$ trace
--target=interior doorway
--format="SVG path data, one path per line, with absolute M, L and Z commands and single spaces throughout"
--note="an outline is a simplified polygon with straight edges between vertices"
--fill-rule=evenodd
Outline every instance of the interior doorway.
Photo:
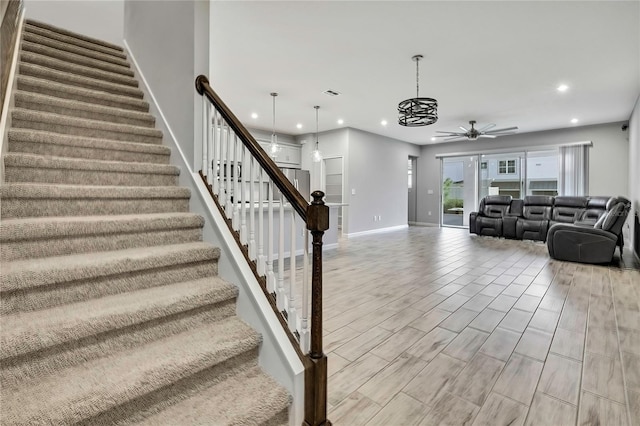
M 408 159 L 408 224 L 416 224 L 417 208 L 417 194 L 416 190 L 417 174 L 417 157 L 409 156 Z

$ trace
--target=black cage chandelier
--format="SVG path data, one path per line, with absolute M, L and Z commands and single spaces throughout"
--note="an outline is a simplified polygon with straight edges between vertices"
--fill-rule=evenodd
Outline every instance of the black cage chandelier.
M 438 120 L 437 111 L 437 100 L 432 98 L 419 98 L 419 61 L 424 57 L 421 55 L 415 55 L 411 59 L 416 62 L 416 97 L 402 101 L 398 106 L 399 117 L 398 121 L 400 125 L 410 127 L 424 126 L 433 124 Z

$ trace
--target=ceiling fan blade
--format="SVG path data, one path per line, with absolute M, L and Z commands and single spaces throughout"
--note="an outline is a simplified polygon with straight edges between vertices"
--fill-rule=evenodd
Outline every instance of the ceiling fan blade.
M 457 132 L 451 131 L 436 131 L 436 133 L 445 133 L 450 134 L 463 135 L 464 133 Z
M 455 136 L 451 137 L 444 140 L 446 141 L 463 140 L 467 138 L 463 136 Z
M 477 137 L 481 138 L 497 138 L 497 135 L 487 134 L 482 134 Z
M 465 133 L 467 133 L 469 130 L 462 126 L 459 126 L 460 129 Z
M 479 129 L 477 130 L 480 132 L 484 132 L 496 126 L 496 124 L 492 123 L 490 123 Z
M 509 131 L 514 131 L 518 130 L 518 127 L 516 126 L 512 127 L 499 129 L 491 130 L 487 133 L 499 133 Z

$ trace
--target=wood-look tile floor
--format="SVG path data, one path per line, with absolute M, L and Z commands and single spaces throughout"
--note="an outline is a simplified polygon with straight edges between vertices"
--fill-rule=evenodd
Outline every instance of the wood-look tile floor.
M 338 248 L 324 253 L 324 346 L 328 356 L 329 381 L 328 385 L 329 419 L 336 425 L 608 425 L 640 425 L 640 272 L 615 266 L 603 267 L 550 260 L 544 243 L 473 236 L 463 229 L 411 227 L 405 230 L 341 240 Z

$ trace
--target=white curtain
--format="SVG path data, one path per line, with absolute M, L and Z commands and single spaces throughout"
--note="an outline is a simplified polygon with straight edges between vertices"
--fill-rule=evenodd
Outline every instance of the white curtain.
M 581 196 L 588 195 L 588 145 L 578 145 L 576 146 L 570 146 L 560 147 L 559 160 L 559 170 L 558 189 L 559 195 L 572 196 Z

